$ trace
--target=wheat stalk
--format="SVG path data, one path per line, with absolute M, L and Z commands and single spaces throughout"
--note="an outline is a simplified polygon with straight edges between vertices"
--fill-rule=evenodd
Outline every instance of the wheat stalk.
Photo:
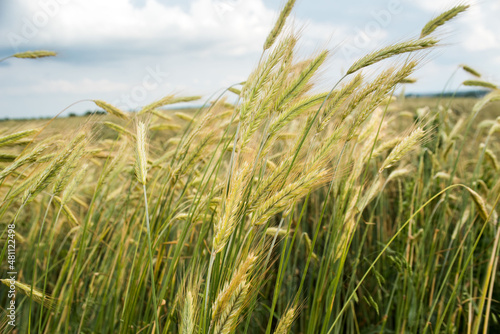
M 238 285 L 234 291 L 231 295 L 229 300 L 224 307 L 220 315 L 215 323 L 214 330 L 213 334 L 227 334 L 232 333 L 237 324 L 238 317 L 242 311 L 244 304 L 250 285 L 245 280 L 238 284 Z

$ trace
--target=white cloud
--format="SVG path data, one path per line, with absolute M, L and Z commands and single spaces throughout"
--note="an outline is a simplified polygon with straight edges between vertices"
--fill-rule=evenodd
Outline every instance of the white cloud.
M 54 80 L 44 80 L 32 87 L 28 87 L 26 88 L 38 93 L 72 93 L 85 94 L 107 92 L 117 92 L 122 91 L 128 88 L 128 85 L 123 83 L 110 81 L 106 79 L 94 80 L 86 78 L 84 80 L 72 81 L 62 79 Z

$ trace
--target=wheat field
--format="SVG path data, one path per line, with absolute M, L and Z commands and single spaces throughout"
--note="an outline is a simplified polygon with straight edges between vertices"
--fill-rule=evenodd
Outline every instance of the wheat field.
M 56 119 L 0 122 L 0 217 L 2 236 L 0 263 L 2 270 L 0 330 L 5 333 L 266 333 L 494 333 L 500 330 L 500 290 L 497 283 L 499 251 L 500 147 L 500 90 L 467 64 L 458 68 L 471 76 L 463 85 L 483 88 L 487 93 L 481 98 L 442 97 L 431 99 L 410 99 L 395 93 L 397 89 L 414 81 L 412 75 L 436 47 L 440 46 L 439 27 L 468 9 L 466 5 L 457 6 L 430 20 L 414 38 L 381 48 L 359 59 L 325 92 L 318 91 L 315 84 L 326 59 L 336 56 L 323 49 L 304 60 L 297 56 L 298 35 L 285 25 L 296 1 L 288 0 L 265 43 L 260 61 L 246 81 L 227 88 L 223 93 L 206 102 L 198 96 L 166 96 L 134 112 L 121 110 L 103 100 L 92 101 L 108 114 Z M 17 59 L 56 56 L 54 52 L 34 51 L 12 55 Z M 199 101 L 204 107 L 191 110 L 175 109 L 176 102 Z M 15 328 L 9 308 L 15 291 Z M 10 271 L 16 271 L 16 281 L 10 280 Z

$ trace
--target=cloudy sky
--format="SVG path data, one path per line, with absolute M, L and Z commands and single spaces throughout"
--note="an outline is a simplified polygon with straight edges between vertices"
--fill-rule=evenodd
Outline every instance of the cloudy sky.
M 0 118 L 53 116 L 68 107 L 67 112 L 79 113 L 95 108 L 89 99 L 101 99 L 131 110 L 168 94 L 202 94 L 207 97 L 232 84 L 243 81 L 258 61 L 267 33 L 272 27 L 284 0 L 0 0 L 0 58 L 22 51 L 41 49 L 58 51 L 58 57 L 37 60 L 11 59 L 0 62 Z M 420 29 L 428 20 L 459 2 L 447 0 L 360 0 L 344 1 L 322 0 L 298 0 L 289 23 L 301 31 L 300 54 L 304 56 L 326 47 L 333 51 L 326 68 L 322 72 L 321 85 L 326 88 L 333 84 L 355 59 L 376 48 L 419 35 Z M 500 84 L 500 0 L 471 0 L 472 8 L 438 32 L 445 45 L 428 55 L 424 64 L 415 75 L 420 81 L 406 88 L 406 92 L 439 92 L 458 65 L 464 63 L 484 73 L 487 79 Z M 454 90 L 467 75 L 458 71 L 449 89 Z

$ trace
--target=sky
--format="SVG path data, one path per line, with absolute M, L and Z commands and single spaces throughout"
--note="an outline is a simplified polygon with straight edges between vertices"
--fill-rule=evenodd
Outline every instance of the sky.
M 64 110 L 63 115 L 97 109 L 90 99 L 104 100 L 126 110 L 134 110 L 166 95 L 203 95 L 206 100 L 232 84 L 244 81 L 258 62 L 264 42 L 276 19 L 284 0 L 0 0 L 0 59 L 17 52 L 42 49 L 57 51 L 58 57 L 33 60 L 11 58 L 0 62 L 0 118 L 52 117 Z M 300 33 L 299 56 L 307 57 L 326 47 L 332 51 L 317 86 L 323 90 L 332 87 L 354 61 L 369 52 L 389 44 L 418 36 L 426 22 L 451 6 L 464 2 L 444 0 L 362 0 L 344 1 L 322 0 L 298 0 L 287 25 Z M 470 0 L 471 9 L 437 31 L 443 45 L 427 55 L 414 77 L 419 81 L 405 87 L 406 92 L 423 93 L 440 92 L 460 64 L 466 64 L 483 73 L 486 79 L 500 84 L 500 0 Z M 453 92 L 468 75 L 458 70 L 446 88 Z

